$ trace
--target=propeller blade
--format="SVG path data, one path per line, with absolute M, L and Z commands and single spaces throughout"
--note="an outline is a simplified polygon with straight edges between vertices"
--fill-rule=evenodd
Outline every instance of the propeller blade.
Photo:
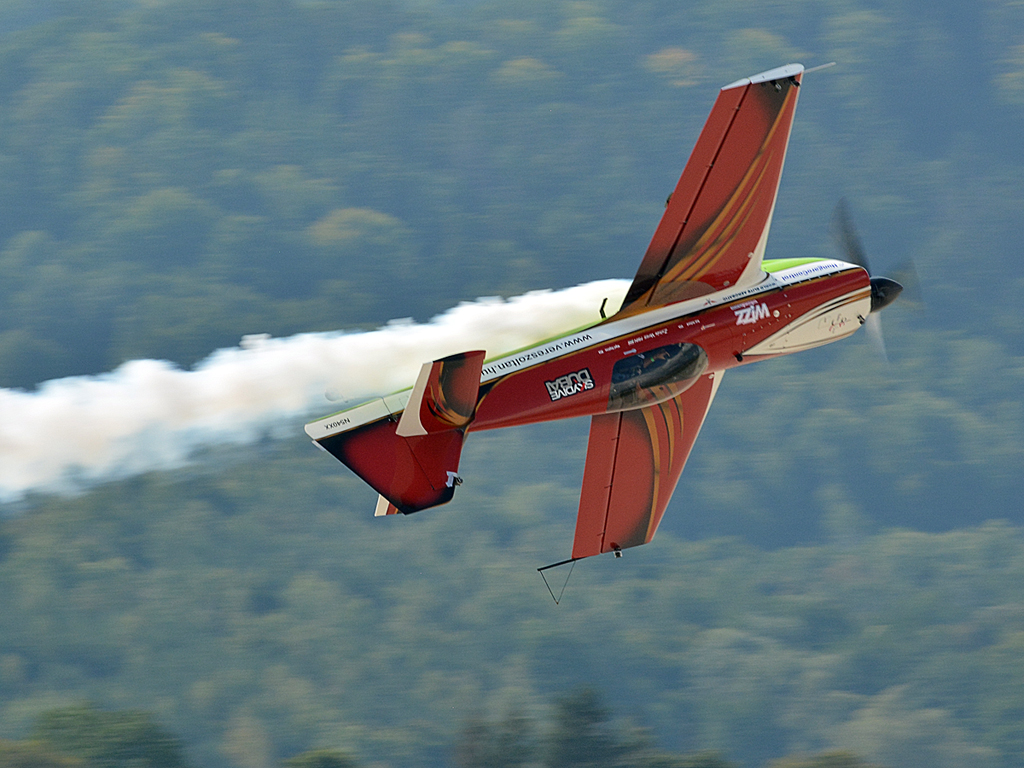
M 830 228 L 833 237 L 843 256 L 845 261 L 861 266 L 871 275 L 872 273 L 860 239 L 853 224 L 848 205 L 845 198 L 841 198 L 837 204 L 832 217 Z
M 830 231 L 845 261 L 858 265 L 865 269 L 870 277 L 871 287 L 871 310 L 865 321 L 865 331 L 876 352 L 888 366 L 889 363 L 879 311 L 897 298 L 901 293 L 907 283 L 918 286 L 912 263 L 908 262 L 898 280 L 873 275 L 869 262 L 851 216 L 848 201 L 842 197 L 836 205 L 830 225 Z
M 911 259 L 907 259 L 899 264 L 892 272 L 892 278 L 903 286 L 903 292 L 901 296 L 903 302 L 909 302 L 916 305 L 923 305 L 924 303 L 920 280 L 916 269 L 914 263 Z
M 889 363 L 882 327 L 880 315 L 876 313 L 871 313 L 865 320 L 864 327 L 871 344 L 883 361 L 888 365 Z

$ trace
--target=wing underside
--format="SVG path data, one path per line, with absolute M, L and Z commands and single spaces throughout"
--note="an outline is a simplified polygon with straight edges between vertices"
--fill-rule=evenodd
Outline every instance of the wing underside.
M 741 287 L 760 279 L 762 259 L 794 114 L 803 66 L 790 65 L 739 81 L 722 89 L 667 206 L 620 311 L 630 313 L 689 299 L 729 287 Z
M 652 540 L 718 387 L 723 373 L 705 374 L 691 387 L 676 397 L 661 403 L 640 409 L 593 416 L 572 555 L 573 560 L 644 544 Z

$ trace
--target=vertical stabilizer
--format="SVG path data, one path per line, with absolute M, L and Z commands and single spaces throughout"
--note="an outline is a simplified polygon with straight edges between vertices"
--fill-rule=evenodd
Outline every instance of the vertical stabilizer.
M 451 500 L 459 482 L 458 470 L 466 429 L 473 419 L 479 389 L 484 351 L 473 351 L 450 356 L 424 365 L 401 416 L 386 409 L 376 419 L 339 432 L 320 436 L 320 422 L 307 428 L 318 444 L 341 461 L 381 495 L 374 514 L 378 516 L 401 512 L 406 514 L 445 503 Z M 328 424 L 344 424 L 346 417 L 333 418 Z

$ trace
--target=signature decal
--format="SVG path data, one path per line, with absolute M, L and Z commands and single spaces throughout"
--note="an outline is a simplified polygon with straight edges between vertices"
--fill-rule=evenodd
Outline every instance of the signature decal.
M 818 327 L 833 335 L 845 330 L 847 326 L 851 325 L 855 321 L 841 312 L 836 313 L 827 315 L 819 320 Z

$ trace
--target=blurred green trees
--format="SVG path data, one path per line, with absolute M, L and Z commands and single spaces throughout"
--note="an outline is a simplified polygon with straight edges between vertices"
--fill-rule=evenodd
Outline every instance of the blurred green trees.
M 577 565 L 561 605 L 554 606 L 533 568 L 557 558 L 570 543 L 585 433 L 541 427 L 472 437 L 461 470 L 467 481 L 449 507 L 396 520 L 372 518 L 373 493 L 294 440 L 217 456 L 182 474 L 154 475 L 105 486 L 77 499 L 38 499 L 31 512 L 0 521 L 0 640 L 0 717 L 6 738 L 28 737 L 38 714 L 68 700 L 147 706 L 161 726 L 179 735 L 197 765 L 273 763 L 315 749 L 338 749 L 363 764 L 459 766 L 615 759 L 647 762 L 714 749 L 729 764 L 757 766 L 787 754 L 851 750 L 869 763 L 910 768 L 949 764 L 1012 765 L 1024 760 L 1017 715 L 1024 703 L 1018 681 L 1024 614 L 1018 608 L 1024 549 L 1020 528 L 997 523 L 943 534 L 899 531 L 851 536 L 823 544 L 762 550 L 736 540 L 681 541 L 668 532 L 620 560 L 599 558 Z M 565 480 L 529 483 L 537 461 Z
M 343 753 L 331 750 L 313 750 L 288 759 L 283 762 L 284 768 L 357 768 L 357 763 Z
M 99 768 L 182 768 L 186 765 L 180 741 L 157 725 L 149 714 L 138 712 L 106 712 L 87 705 L 80 705 L 45 712 L 38 719 L 32 733 L 33 740 L 46 745 L 56 752 L 79 758 L 88 766 Z
M 922 127 L 912 121 L 936 79 L 963 93 L 948 41 L 910 24 L 899 42 L 883 31 L 917 11 L 907 0 L 886 16 L 861 7 L 776 8 L 738 27 L 742 7 L 677 9 L 670 3 L 591 2 L 468 4 L 465 13 L 450 13 L 442 2 L 417 8 L 357 1 L 244 4 L 179 0 L 160 4 L 129 2 L 51 8 L 48 21 L 23 28 L 30 11 L 7 3 L 13 30 L 0 37 L 0 254 L 19 276 L 0 285 L 0 383 L 25 386 L 59 375 L 103 371 L 134 355 L 165 357 L 187 364 L 251 331 L 283 333 L 387 321 L 401 306 L 422 318 L 465 298 L 632 274 L 718 85 L 785 60 L 840 58 L 843 68 L 813 81 L 814 93 L 801 112 L 772 245 L 778 256 L 824 251 L 829 194 L 852 194 L 863 204 L 870 242 L 925 259 L 926 278 L 958 255 L 967 237 L 979 236 L 984 265 L 956 287 L 976 292 L 982 275 L 1012 265 L 1000 243 L 1020 188 L 1000 170 L 1016 144 L 1011 122 L 1020 114 L 1013 83 L 1020 42 L 1003 31 L 1021 21 L 1009 8 L 963 9 L 997 44 L 990 53 L 992 98 L 971 128 L 986 141 L 948 143 L 942 122 Z M 998 316 L 1000 336 L 1020 350 L 1021 328 L 995 306 L 978 306 L 946 285 L 939 294 L 954 310 L 936 321 L 947 329 L 967 320 L 975 330 Z M 904 73 L 892 86 L 915 92 L 895 116 L 882 108 L 900 93 L 879 90 L 878 82 L 893 67 Z M 166 325 L 161 296 L 187 306 L 203 323 Z M 965 204 L 986 215 L 984 230 L 937 214 Z M 820 167 L 834 169 L 823 189 Z M 906 144 L 933 148 L 916 154 Z
M 620 765 L 626 748 L 618 741 L 610 726 L 608 713 L 594 689 L 584 689 L 560 699 L 556 702 L 553 726 L 544 753 L 544 761 L 546 766 L 563 766 L 575 768 L 600 768 Z
M 768 768 L 873 768 L 856 756 L 847 752 L 832 752 L 815 756 L 783 758 L 769 762 Z
M 50 750 L 48 745 L 32 742 L 0 740 L 0 767 L 5 768 L 82 768 L 86 765 L 82 760 L 58 754 Z
M 547 732 L 539 737 L 536 724 L 520 711 L 509 712 L 501 721 L 490 723 L 472 717 L 460 735 L 454 757 L 454 768 L 513 768 L 541 765 L 548 767 L 598 768 L 605 766 L 612 768 L 733 768 L 713 751 L 679 755 L 657 750 L 646 733 L 613 721 L 599 694 L 593 688 L 582 688 L 557 698 Z
M 453 761 L 454 768 L 525 768 L 536 764 L 540 748 L 535 724 L 521 711 L 511 711 L 498 723 L 490 723 L 478 717 L 471 717 L 460 734 L 455 746 Z
M 531 735 L 536 725 L 520 712 L 509 714 L 501 723 L 488 723 L 474 717 L 465 728 L 455 748 L 453 768 L 498 768 L 519 766 L 645 768 L 736 768 L 714 752 L 706 751 L 682 755 L 660 751 L 650 746 L 648 737 L 637 737 L 634 729 L 613 724 L 597 693 L 592 689 L 580 689 L 556 700 L 555 723 L 546 737 L 546 748 Z M 31 741 L 0 741 L 0 767 L 9 768 L 176 768 L 186 765 L 177 739 L 155 724 L 149 714 L 138 712 L 107 712 L 85 704 L 43 712 L 38 718 Z M 788 757 L 770 761 L 767 768 L 874 768 L 848 752 L 831 752 L 814 756 Z M 311 749 L 277 763 L 283 768 L 357 768 L 361 764 L 345 753 L 334 749 Z

